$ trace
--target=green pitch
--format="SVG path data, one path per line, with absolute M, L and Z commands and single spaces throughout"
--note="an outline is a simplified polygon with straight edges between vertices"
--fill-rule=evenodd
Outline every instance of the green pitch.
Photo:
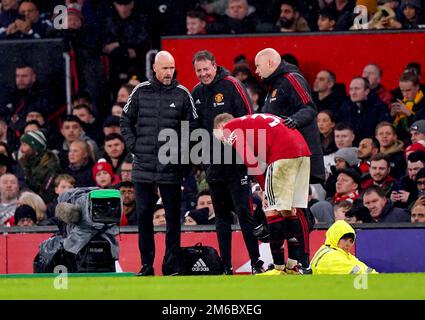
M 133 299 L 156 300 L 201 300 L 252 299 L 257 300 L 268 299 L 286 300 L 293 299 L 425 299 L 425 274 L 388 274 L 370 275 L 366 278 L 357 278 L 355 276 L 219 276 L 155 277 L 136 277 L 129 273 L 124 274 L 70 275 L 67 279 L 67 289 L 55 289 L 54 285 L 65 286 L 66 281 L 60 280 L 52 275 L 14 275 L 0 276 L 0 299 Z

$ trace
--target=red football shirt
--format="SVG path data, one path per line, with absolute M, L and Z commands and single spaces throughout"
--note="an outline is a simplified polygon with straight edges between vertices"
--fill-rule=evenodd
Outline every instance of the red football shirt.
M 280 117 L 270 114 L 263 114 L 259 113 L 236 118 L 227 123 L 224 127 L 224 136 L 227 142 L 235 148 L 247 167 L 250 169 L 250 173 L 256 177 L 263 189 L 264 187 L 264 171 L 269 164 L 281 159 L 288 159 L 311 155 L 309 148 L 304 138 L 298 130 L 286 127 Z

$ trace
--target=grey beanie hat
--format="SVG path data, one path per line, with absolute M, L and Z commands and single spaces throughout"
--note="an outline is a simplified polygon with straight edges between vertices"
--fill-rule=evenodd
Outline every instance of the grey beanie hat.
M 355 147 L 345 147 L 347 148 L 342 148 L 338 150 L 335 154 L 335 159 L 338 158 L 344 159 L 348 164 L 350 166 L 354 166 L 358 165 L 359 161 L 358 156 L 358 149 Z

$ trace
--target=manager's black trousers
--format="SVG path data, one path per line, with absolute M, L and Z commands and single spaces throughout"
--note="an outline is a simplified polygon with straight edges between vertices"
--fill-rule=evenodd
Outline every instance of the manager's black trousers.
M 153 218 L 154 208 L 156 204 L 157 198 L 155 191 L 155 184 L 151 183 L 141 183 L 135 182 L 136 200 L 136 210 L 138 218 L 139 246 L 142 264 L 153 266 L 155 255 L 154 231 L 153 222 Z M 165 211 L 166 225 L 166 255 L 180 247 L 180 237 L 181 233 L 180 214 L 181 188 L 181 184 L 158 184 L 158 186 Z
M 219 182 L 209 183 L 210 190 L 216 219 L 216 228 L 221 258 L 226 266 L 231 266 L 231 242 L 232 230 L 231 232 L 232 216 L 231 211 L 234 210 L 238 217 L 244 240 L 246 246 L 251 260 L 251 264 L 254 264 L 259 258 L 258 240 L 253 236 L 254 220 L 252 207 L 251 190 L 249 180 L 244 179 L 240 180 L 239 179 L 229 182 Z

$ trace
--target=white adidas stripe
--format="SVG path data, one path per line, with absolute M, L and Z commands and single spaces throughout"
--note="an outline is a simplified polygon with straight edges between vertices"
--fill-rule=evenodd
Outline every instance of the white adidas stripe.
M 152 84 L 148 81 L 146 81 L 139 84 L 135 87 L 130 95 L 126 104 L 123 109 L 123 112 L 127 113 L 128 112 L 129 104 L 131 103 L 131 99 L 133 95 L 139 87 L 141 87 L 146 86 Z
M 192 112 L 194 119 L 198 118 L 197 112 L 196 109 L 193 98 L 191 94 L 187 88 L 182 85 L 179 84 L 177 87 L 183 90 L 188 94 L 192 107 Z

